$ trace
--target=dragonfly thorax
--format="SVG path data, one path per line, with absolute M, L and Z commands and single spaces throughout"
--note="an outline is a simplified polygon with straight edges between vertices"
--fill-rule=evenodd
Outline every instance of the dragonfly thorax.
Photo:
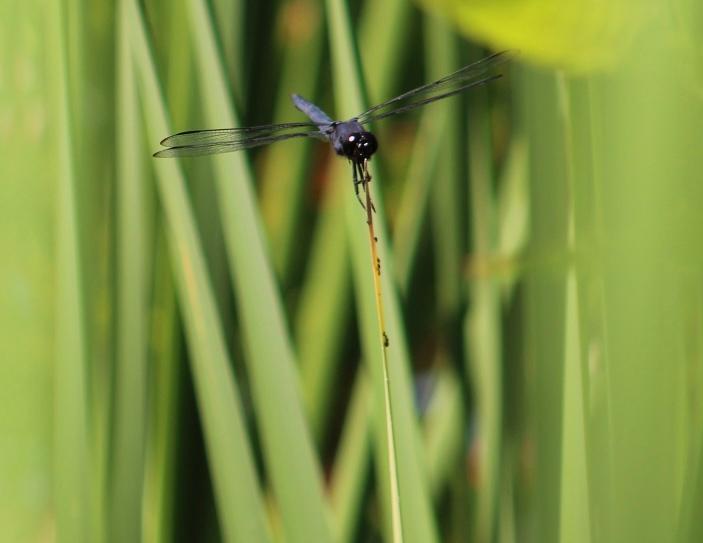
M 376 151 L 378 147 L 377 141 L 374 135 L 366 131 L 361 132 L 355 132 L 348 135 L 343 139 L 342 144 L 343 155 L 355 162 L 359 163 L 370 158 Z

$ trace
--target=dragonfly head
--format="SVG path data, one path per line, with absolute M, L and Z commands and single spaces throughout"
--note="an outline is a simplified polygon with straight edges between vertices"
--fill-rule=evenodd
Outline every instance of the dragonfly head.
M 364 160 L 368 160 L 376 151 L 378 147 L 377 141 L 374 135 L 369 132 L 364 131 L 350 134 L 343 143 L 344 155 L 356 162 L 360 162 Z

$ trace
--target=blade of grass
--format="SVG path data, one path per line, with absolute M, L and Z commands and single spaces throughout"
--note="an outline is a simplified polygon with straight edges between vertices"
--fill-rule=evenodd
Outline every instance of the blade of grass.
M 567 285 L 565 352 L 565 401 L 562 433 L 564 434 L 562 455 L 563 459 L 561 479 L 562 485 L 560 511 L 560 541 L 581 542 L 587 543 L 591 541 L 589 498 L 587 475 L 586 450 L 584 405 L 582 377 L 581 344 L 579 335 L 577 286 L 575 274 L 570 272 Z
M 176 284 L 185 324 L 198 403 L 202 419 L 223 537 L 228 541 L 269 541 L 269 536 L 252 456 L 240 407 L 240 403 L 210 285 L 190 206 L 185 193 L 185 182 L 176 161 L 163 160 L 155 163 L 159 195 L 166 214 L 173 267 L 176 274 Z M 132 44 L 150 140 L 156 141 L 169 131 L 141 14 L 134 2 L 122 0 L 127 3 L 129 26 L 132 32 Z
M 515 503 L 515 486 L 513 469 L 514 461 L 509 447 L 504 447 L 504 452 L 503 457 L 505 460 L 502 465 L 501 490 L 501 497 L 500 501 L 501 505 L 499 512 L 498 525 L 496 530 L 497 534 L 497 541 L 500 543 L 515 543 L 519 540 L 516 535 L 516 523 L 517 517 Z
M 535 519 L 533 527 L 534 535 L 544 541 L 557 541 L 559 536 L 559 515 L 561 496 L 562 429 L 564 380 L 563 363 L 564 358 L 565 308 L 566 287 L 564 270 L 560 267 L 547 273 L 541 266 L 526 275 L 525 292 L 525 322 L 529 323 L 527 334 L 528 370 L 536 378 L 527 394 L 532 408 L 534 445 L 540 452 L 535 457 L 535 499 L 532 513 Z M 567 251 L 567 233 L 569 229 L 569 201 L 566 185 L 566 169 L 562 120 L 553 106 L 558 100 L 555 74 L 520 68 L 517 78 L 521 110 L 530 144 L 530 163 L 531 241 L 530 250 L 535 254 L 548 254 L 550 259 L 561 263 Z M 563 202 L 558 206 L 554 206 L 554 201 Z
M 324 438 L 330 413 L 330 403 L 337 391 L 334 377 L 337 373 L 340 352 L 344 346 L 345 332 L 350 323 L 350 311 L 346 309 L 350 306 L 349 267 L 345 225 L 343 221 L 343 186 L 334 183 L 326 193 L 314 237 L 295 322 L 295 336 L 298 349 L 303 393 L 310 426 L 318 444 Z M 335 164 L 330 171 L 341 175 L 343 164 Z
M 581 334 L 586 328 L 579 322 L 580 316 L 588 314 L 581 306 L 588 297 L 582 298 L 590 285 L 579 265 L 582 259 L 576 259 L 576 266 L 571 266 L 567 276 L 566 311 L 565 317 L 564 404 L 563 445 L 560 534 L 562 540 L 590 542 L 592 538 L 590 505 L 595 505 L 589 491 L 588 451 L 590 447 L 588 432 L 588 370 L 582 355 L 587 353 L 587 342 L 582 340 Z M 573 197 L 573 208 L 569 223 L 568 242 L 572 252 L 576 254 L 578 247 L 577 228 L 591 231 L 591 224 L 585 224 L 577 210 L 580 199 L 591 187 L 592 169 L 590 163 L 592 156 L 592 147 L 589 140 L 590 105 L 585 85 L 575 85 L 561 73 L 557 79 L 558 103 L 563 125 L 566 167 L 566 182 Z
M 500 464 L 502 445 L 502 358 L 500 300 L 499 284 L 494 274 L 487 274 L 474 278 L 469 285 L 470 306 L 464 320 L 464 338 L 467 364 L 467 375 L 471 376 L 471 386 L 476 396 L 476 414 L 479 428 L 478 453 L 478 499 L 474 537 L 479 541 L 490 541 L 494 539 L 498 507 Z M 490 106 L 487 88 L 477 88 L 469 95 L 470 115 L 468 122 L 469 144 L 469 194 L 468 211 L 471 218 L 471 253 L 480 261 L 484 259 L 490 260 L 497 250 L 497 206 L 494 189 L 493 151 L 491 141 Z
M 407 295 L 413 267 L 420 239 L 421 232 L 428 205 L 430 189 L 443 141 L 442 134 L 446 125 L 448 110 L 442 107 L 439 111 L 433 109 L 424 111 L 410 156 L 410 162 L 395 222 L 393 241 L 396 276 L 399 290 L 403 296 Z
M 79 240 L 77 228 L 76 183 L 73 160 L 72 134 L 67 84 L 67 44 L 61 3 L 53 2 L 47 8 L 48 55 L 55 70 L 53 77 L 55 93 L 52 108 L 57 118 L 58 166 L 56 227 L 57 231 L 57 276 L 55 397 L 55 479 L 54 496 L 57 518 L 57 535 L 60 540 L 81 543 L 91 540 L 90 523 L 91 518 L 89 483 L 90 478 L 85 468 L 90 466 L 87 377 L 86 345 Z
M 114 292 L 111 280 L 114 252 L 112 192 L 113 188 L 114 154 L 101 152 L 106 148 L 114 148 L 114 109 L 110 108 L 98 115 L 93 114 L 91 97 L 100 95 L 112 100 L 114 63 L 104 58 L 114 59 L 114 41 L 100 23 L 113 16 L 113 9 L 108 3 L 87 5 L 83 0 L 61 0 L 66 52 L 68 113 L 70 117 L 77 233 L 79 237 L 81 268 L 87 271 L 82 279 L 85 349 L 87 377 L 88 412 L 91 472 L 89 505 L 92 513 L 84 519 L 90 526 L 90 539 L 102 542 L 108 534 L 110 440 L 112 431 L 113 379 Z M 100 152 L 94 147 L 97 136 L 101 141 Z
M 366 371 L 360 367 L 355 379 L 350 402 L 343 428 L 332 474 L 332 487 L 331 500 L 336 520 L 336 541 L 340 543 L 353 542 L 360 515 L 364 488 L 367 484 L 370 465 L 371 433 L 371 418 L 370 414 L 371 396 L 371 385 Z
M 371 442 L 372 416 L 370 409 L 371 395 L 369 377 L 362 367 L 356 379 L 332 475 L 332 502 L 337 520 L 337 532 L 340 542 L 349 541 L 354 535 L 354 528 L 359 517 L 364 478 L 358 476 L 367 468 Z M 428 463 L 428 476 L 433 495 L 437 497 L 456 473 L 455 467 L 464 447 L 463 403 L 458 378 L 452 371 L 445 369 L 439 372 L 435 389 L 423 423 L 423 435 Z
M 212 157 L 228 258 L 244 333 L 244 344 L 255 406 L 263 443 L 263 452 L 281 513 L 286 534 L 291 541 L 314 541 L 322 543 L 331 539 L 328 513 L 322 490 L 322 483 L 309 431 L 305 423 L 299 391 L 296 365 L 283 316 L 282 306 L 266 254 L 260 218 L 256 210 L 251 178 L 245 155 L 240 152 Z M 212 125 L 239 126 L 230 100 L 206 5 L 200 0 L 189 0 L 189 8 L 199 81 L 206 120 Z
M 245 40 L 247 31 L 246 4 L 245 0 L 214 0 L 212 4 L 216 15 L 215 19 L 227 69 L 228 79 L 232 81 L 232 86 L 235 102 L 239 107 L 243 107 L 246 97 L 246 75 L 248 67 L 247 62 L 248 56 L 245 49 Z
M 391 252 L 386 247 L 387 241 L 382 201 L 377 190 L 374 197 L 377 211 L 376 217 L 380 258 L 385 270 L 382 277 L 387 319 L 387 331 L 390 343 L 388 351 L 393 420 L 397 441 L 397 450 L 401 450 L 398 460 L 401 517 L 406 540 L 428 543 L 438 539 L 432 513 L 424 462 L 419 445 L 419 434 L 412 396 L 412 384 L 403 328 L 393 286 L 390 279 L 393 275 Z M 374 388 L 374 407 L 376 450 L 376 459 L 379 470 L 378 482 L 383 490 L 380 495 L 386 511 L 387 523 L 391 518 L 391 507 L 398 507 L 397 503 L 389 506 L 388 468 L 386 453 L 386 427 L 384 413 L 384 387 L 372 283 L 369 271 L 368 247 L 363 225 L 363 216 L 350 186 L 345 205 L 347 228 L 352 257 L 353 273 L 365 363 L 368 365 Z M 363 110 L 364 103 L 360 84 L 361 78 L 357 53 L 345 4 L 339 0 L 326 1 L 333 62 L 333 77 L 336 92 L 337 112 L 340 117 L 351 116 Z M 375 185 L 379 184 L 378 178 L 374 176 Z
M 193 77 L 193 55 L 188 42 L 184 37 L 188 32 L 188 24 L 186 7 L 183 2 L 176 2 L 168 9 L 168 23 L 167 46 L 168 50 L 167 61 L 167 74 L 165 82 L 166 95 L 168 108 L 173 117 L 170 121 L 177 127 L 187 126 L 192 114 L 194 98 L 194 88 L 191 84 Z
M 452 99 L 432 106 L 433 110 L 441 109 L 446 121 L 443 127 L 442 142 L 430 195 L 432 238 L 434 262 L 436 305 L 443 335 L 449 334 L 446 324 L 452 321 L 458 312 L 463 294 L 461 278 L 461 265 L 464 243 L 462 223 L 460 219 L 460 205 L 462 193 L 459 189 L 459 177 L 462 171 L 461 156 L 462 136 L 460 126 L 459 99 Z M 428 80 L 435 80 L 455 70 L 458 64 L 456 45 L 456 38 L 445 20 L 427 16 L 425 20 L 426 48 L 426 63 L 428 67 Z M 452 345 L 452 338 L 448 337 L 445 341 Z M 482 91 L 481 87 L 471 91 Z
M 67 106 L 71 121 L 71 133 L 73 140 L 72 144 L 75 149 L 82 149 L 84 145 L 82 128 L 85 124 L 85 82 L 82 72 L 86 64 L 86 32 L 87 26 L 84 22 L 85 12 L 85 7 L 82 0 L 64 0 L 60 3 L 62 10 L 62 20 L 63 30 L 66 34 L 65 43 L 65 60 L 67 84 Z M 74 161 L 73 169 L 80 175 L 80 168 L 79 161 Z
M 582 380 L 584 388 L 583 397 L 591 414 L 586 433 L 588 472 L 588 487 L 590 491 L 591 531 L 594 538 L 598 539 L 612 533 L 615 495 L 614 455 L 611 372 L 605 347 L 607 335 L 605 283 L 600 260 L 594 260 L 595 268 L 576 264 L 578 297 L 585 302 L 579 304 L 580 335 L 585 339 L 582 348 Z M 604 205 L 601 192 L 604 174 L 601 147 L 596 143 L 598 135 L 603 134 L 609 121 L 604 118 L 602 101 L 604 97 L 596 78 L 587 82 L 588 119 L 584 121 L 584 128 L 593 134 L 593 145 L 588 147 L 589 156 L 573 170 L 581 177 L 575 184 L 575 235 L 577 250 L 593 250 L 596 255 L 609 234 L 604 231 Z M 588 172 L 585 179 L 580 172 Z
M 462 280 L 462 262 L 464 257 L 466 236 L 461 203 L 464 197 L 466 180 L 461 176 L 465 172 L 464 155 L 465 136 L 461 128 L 462 117 L 461 101 L 457 98 L 436 105 L 446 120 L 442 127 L 441 140 L 430 198 L 432 245 L 435 285 L 436 308 L 440 333 L 439 346 L 448 367 L 456 367 L 460 362 L 454 358 L 460 355 L 461 336 L 460 311 L 463 307 L 467 289 Z M 441 452 L 447 455 L 443 464 L 444 471 L 431 480 L 436 485 L 448 480 L 453 511 L 453 536 L 459 539 L 468 539 L 470 531 L 468 527 L 475 523 L 464 511 L 471 504 L 470 491 L 452 479 L 467 479 L 467 463 L 458 461 L 465 450 L 464 434 L 469 417 L 464 417 L 457 383 L 453 383 L 454 387 L 453 403 L 446 408 L 453 408 L 454 422 L 459 427 L 449 428 L 439 426 L 438 435 L 449 441 Z M 458 44 L 456 36 L 445 19 L 427 16 L 423 26 L 426 38 L 425 49 L 425 61 L 428 68 L 427 79 L 435 80 L 459 67 Z M 480 88 L 471 90 L 468 99 L 474 91 L 484 90 Z M 433 396 L 442 393 L 434 390 Z M 435 496 L 439 489 L 435 486 Z
M 461 126 L 461 101 L 457 98 L 433 106 L 436 115 L 442 115 L 444 120 L 438 140 L 440 144 L 437 150 L 436 167 L 433 172 L 432 190 L 429 194 L 435 298 L 439 332 L 439 348 L 446 360 L 447 367 L 456 367 L 459 361 L 453 359 L 460 354 L 458 348 L 461 344 L 460 310 L 463 306 L 466 289 L 462 279 L 462 264 L 465 248 L 464 222 L 462 218 L 461 203 L 465 192 L 462 174 L 465 170 L 463 148 L 465 141 Z M 464 435 L 468 418 L 464 416 L 458 381 L 454 382 L 446 371 L 439 373 L 437 390 L 433 392 L 433 397 L 442 394 L 441 385 L 454 394 L 445 399 L 448 418 L 455 426 L 438 425 L 434 430 L 435 439 L 443 438 L 441 451 L 430 449 L 434 454 L 432 468 L 440 463 L 442 471 L 435 470 L 432 479 L 434 495 L 438 495 L 441 483 L 448 482 L 452 501 L 454 538 L 464 539 L 468 537 L 466 508 L 471 503 L 469 491 L 459 481 L 466 478 L 466 463 L 459 461 L 465 449 Z M 425 37 L 425 59 L 428 80 L 435 80 L 455 70 L 459 65 L 456 36 L 446 20 L 428 15 L 423 22 Z M 437 457 L 439 452 L 443 457 L 441 461 Z
M 438 498 L 441 492 L 455 475 L 458 462 L 461 458 L 465 448 L 465 421 L 462 391 L 459 377 L 447 364 L 442 364 L 437 372 L 430 402 L 427 407 L 426 413 L 423 421 L 423 430 L 428 466 L 430 486 L 434 497 Z
M 703 160 L 696 146 L 688 144 L 696 139 L 703 117 L 698 82 L 692 85 L 692 74 L 700 56 L 700 18 L 682 6 L 683 20 L 690 21 L 698 41 L 696 51 L 681 47 L 682 62 L 671 62 L 672 47 L 666 35 L 668 23 L 652 17 L 632 42 L 632 49 L 618 69 L 594 81 L 600 120 L 594 140 L 598 168 L 594 181 L 597 198 L 598 222 L 596 281 L 602 281 L 604 334 L 594 337 L 592 355 L 587 364 L 591 384 L 607 385 L 607 402 L 599 423 L 610 430 L 608 448 L 591 448 L 598 456 L 588 465 L 609 464 L 610 479 L 588 487 L 596 494 L 593 501 L 601 504 L 603 495 L 611 494 L 608 529 L 603 537 L 594 532 L 594 538 L 626 541 L 671 539 L 680 510 L 682 480 L 693 475 L 683 472 L 684 459 L 690 445 L 682 435 L 683 429 L 694 428 L 700 436 L 700 418 L 693 422 L 683 413 L 689 413 L 690 372 L 702 366 L 700 352 L 690 349 L 700 334 L 700 276 L 703 260 L 698 234 L 703 227 L 700 205 L 703 197 L 700 175 Z M 695 296 L 695 309 L 689 304 Z M 696 277 L 689 283 L 691 271 Z
M 412 10 L 404 0 L 389 0 L 382 2 L 364 2 L 359 28 L 359 40 L 361 55 L 364 60 L 363 73 L 368 84 L 369 95 L 373 103 L 377 103 L 391 97 L 392 86 L 402 65 L 398 60 L 407 47 L 407 37 L 411 20 Z
M 195 126 L 204 126 L 205 122 L 202 117 L 202 104 L 194 81 L 197 76 L 195 68 L 195 52 L 189 39 L 191 28 L 188 2 L 177 2 L 169 10 L 171 17 L 171 26 L 168 30 L 168 49 L 166 59 L 168 77 L 165 92 L 172 124 L 178 131 Z M 210 183 L 195 182 L 189 185 L 188 190 L 201 240 L 221 323 L 227 337 L 233 328 L 233 301 L 229 284 L 229 276 L 216 195 Z M 212 32 L 219 32 L 217 39 L 225 51 L 227 66 L 228 78 L 232 83 L 237 100 L 244 99 L 246 82 L 241 79 L 245 72 L 234 49 L 242 38 L 237 33 L 243 32 L 246 24 L 241 18 L 245 16 L 245 6 L 243 0 L 232 2 L 215 1 L 209 6 L 216 15 Z M 207 161 L 197 160 L 183 163 L 188 177 L 197 179 L 203 176 L 211 176 L 211 169 Z
M 262 190 L 261 195 L 262 214 L 268 228 L 273 263 L 283 285 L 288 284 L 304 250 L 298 245 L 306 241 L 300 239 L 301 219 L 305 204 L 306 189 L 311 184 L 308 169 L 310 153 L 309 145 L 301 142 L 295 145 L 275 145 L 267 149 L 261 179 Z M 280 90 L 276 100 L 273 122 L 287 122 L 296 115 L 290 96 L 292 91 L 312 99 L 316 94 L 316 82 L 323 54 L 322 41 L 323 30 L 321 6 L 310 0 L 295 0 L 285 4 L 278 22 L 284 33 L 282 72 L 278 86 Z
M 496 252 L 499 259 L 501 283 L 504 298 L 508 299 L 513 291 L 519 276 L 520 266 L 516 263 L 519 257 L 527 243 L 529 236 L 530 211 L 528 197 L 528 161 L 527 144 L 521 134 L 515 133 L 511 137 L 499 183 L 497 200 L 497 212 L 498 230 L 496 246 Z
M 172 541 L 176 523 L 178 464 L 180 449 L 178 440 L 181 421 L 182 376 L 185 370 L 181 343 L 180 320 L 178 315 L 176 286 L 171 268 L 167 234 L 168 225 L 164 223 L 163 216 L 159 215 L 155 234 L 152 312 L 151 316 L 152 346 L 150 361 L 153 366 L 149 392 L 150 404 L 150 415 L 146 456 L 143 508 L 143 540 L 164 543 Z M 168 74 L 166 84 L 168 100 L 167 110 L 172 112 L 174 126 L 186 126 L 191 114 L 194 91 L 189 83 L 192 79 L 192 56 L 187 40 L 182 39 L 187 32 L 187 19 L 183 2 L 177 2 L 169 9 L 168 44 Z
M 143 507 L 143 533 L 142 540 L 157 543 L 165 543 L 173 540 L 175 516 L 178 445 L 178 433 L 180 417 L 179 407 L 181 380 L 184 368 L 181 358 L 180 338 L 175 286 L 169 262 L 168 245 L 165 224 L 157 230 L 154 254 L 154 291 L 151 320 L 153 377 L 150 383 L 151 412 L 148 425 Z
M 86 272 L 83 281 L 88 381 L 89 414 L 91 449 L 91 513 L 87 520 L 91 525 L 91 539 L 100 542 L 109 536 L 110 463 L 114 394 L 114 354 L 115 292 L 112 279 L 115 267 L 114 208 L 114 152 L 105 153 L 104 149 L 114 149 L 114 106 L 99 109 L 95 104 L 103 101 L 114 104 L 115 43 L 113 28 L 110 22 L 114 16 L 114 6 L 109 3 L 89 3 L 82 0 L 62 0 L 67 24 L 69 109 L 73 128 L 74 170 L 76 178 L 76 198 L 81 249 L 81 266 Z
M 117 130 L 118 250 L 118 266 L 117 356 L 115 370 L 114 433 L 109 538 L 114 541 L 137 541 L 141 535 L 142 525 L 141 513 L 144 470 L 144 442 L 146 429 L 147 315 L 147 271 L 146 234 L 147 230 L 144 201 L 143 143 L 141 139 L 136 87 L 125 10 L 121 8 L 118 19 L 118 97 Z

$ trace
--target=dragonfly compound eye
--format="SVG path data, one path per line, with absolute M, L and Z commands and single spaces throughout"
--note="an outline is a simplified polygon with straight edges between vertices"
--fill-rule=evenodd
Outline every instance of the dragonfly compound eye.
M 359 134 L 355 133 L 350 135 L 345 139 L 342 142 L 343 153 L 345 157 L 352 158 L 355 156 L 358 144 L 359 138 Z
M 364 132 L 358 135 L 358 139 L 356 143 L 356 147 L 357 155 L 362 159 L 369 159 L 376 151 L 378 147 L 377 141 L 374 135 L 369 132 Z

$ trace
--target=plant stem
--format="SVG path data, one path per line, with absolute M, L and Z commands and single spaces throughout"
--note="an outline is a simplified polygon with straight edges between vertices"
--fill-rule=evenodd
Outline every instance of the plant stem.
M 384 392 L 388 463 L 390 483 L 393 543 L 403 542 L 402 525 L 400 509 L 399 486 L 395 446 L 395 441 L 387 352 L 389 345 L 389 340 L 385 327 L 381 283 L 381 262 L 378 255 L 377 246 L 378 239 L 375 234 L 373 222 L 373 213 L 374 209 L 369 188 L 371 177 L 368 171 L 368 161 L 363 162 L 363 186 L 366 198 L 367 223 L 369 232 L 369 237 L 377 317 L 382 353 Z

